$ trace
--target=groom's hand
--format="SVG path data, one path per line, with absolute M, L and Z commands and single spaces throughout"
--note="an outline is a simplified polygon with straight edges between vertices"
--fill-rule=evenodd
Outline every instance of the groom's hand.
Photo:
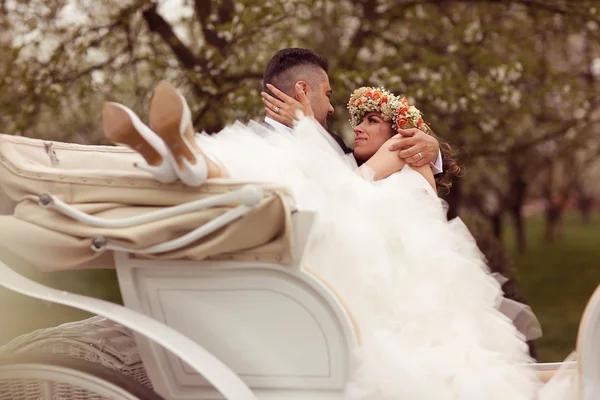
M 401 137 L 388 149 L 391 151 L 398 151 L 398 156 L 410 165 L 416 167 L 420 167 L 431 163 L 435 163 L 439 153 L 439 143 L 436 138 L 416 128 L 398 129 L 398 133 Z

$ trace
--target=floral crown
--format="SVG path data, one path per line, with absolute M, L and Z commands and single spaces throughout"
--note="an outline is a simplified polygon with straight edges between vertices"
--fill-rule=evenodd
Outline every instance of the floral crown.
M 351 118 L 350 123 L 353 128 L 360 124 L 365 114 L 372 112 L 380 112 L 386 121 L 391 121 L 394 127 L 402 129 L 413 128 L 417 128 L 427 133 L 432 133 L 428 125 L 424 123 L 421 112 L 414 106 L 409 106 L 408 101 L 405 97 L 401 97 L 397 96 L 383 88 L 362 87 L 355 90 L 351 95 L 348 105 L 348 109 Z

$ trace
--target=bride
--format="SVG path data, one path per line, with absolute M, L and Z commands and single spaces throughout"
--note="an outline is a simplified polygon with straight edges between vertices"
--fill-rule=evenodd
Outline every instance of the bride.
M 290 136 L 278 134 L 257 123 L 235 123 L 215 135 L 195 134 L 186 100 L 168 83 L 160 83 L 155 92 L 149 110 L 150 129 L 130 110 L 116 102 L 104 105 L 104 128 L 107 139 L 137 149 L 147 162 L 140 166 L 165 183 L 178 179 L 194 187 L 211 178 L 222 177 L 279 183 L 291 187 L 298 207 L 314 209 L 318 215 L 304 261 L 333 285 L 354 312 L 361 331 L 361 346 L 355 355 L 357 367 L 347 390 L 349 399 L 465 399 L 534 399 L 538 386 L 523 337 L 498 309 L 502 294 L 499 283 L 489 275 L 482 257 L 467 229 L 458 222 L 448 224 L 442 202 L 436 195 L 434 178 L 429 166 L 413 169 L 388 149 L 396 139 L 396 128 L 417 127 L 429 131 L 418 110 L 404 99 L 381 88 L 358 88 L 351 96 L 348 107 L 356 138 L 355 157 L 364 163 L 356 170 L 350 169 L 327 139 L 327 132 L 310 117 L 300 118 Z

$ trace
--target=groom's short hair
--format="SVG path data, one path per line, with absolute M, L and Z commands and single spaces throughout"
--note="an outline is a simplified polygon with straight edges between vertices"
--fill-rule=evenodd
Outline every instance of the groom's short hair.
M 273 85 L 288 95 L 293 96 L 294 92 L 294 84 L 300 80 L 305 80 L 312 85 L 319 85 L 323 80 L 320 70 L 323 70 L 328 75 L 329 65 L 327 59 L 311 50 L 302 48 L 286 48 L 277 52 L 270 60 L 267 64 L 263 77 L 263 90 L 270 93 L 266 86 L 269 83 Z

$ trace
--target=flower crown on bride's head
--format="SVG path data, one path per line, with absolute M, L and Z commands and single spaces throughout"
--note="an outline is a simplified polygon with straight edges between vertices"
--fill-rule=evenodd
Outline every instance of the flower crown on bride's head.
M 421 112 L 414 106 L 409 106 L 408 101 L 405 97 L 401 97 L 397 96 L 383 88 L 366 87 L 362 87 L 355 90 L 351 95 L 348 105 L 348 110 L 350 114 L 350 124 L 354 128 L 360 124 L 365 114 L 372 112 L 380 112 L 386 121 L 391 121 L 394 128 L 406 129 L 409 128 L 417 128 L 427 133 L 431 133 L 429 126 L 424 123 Z

